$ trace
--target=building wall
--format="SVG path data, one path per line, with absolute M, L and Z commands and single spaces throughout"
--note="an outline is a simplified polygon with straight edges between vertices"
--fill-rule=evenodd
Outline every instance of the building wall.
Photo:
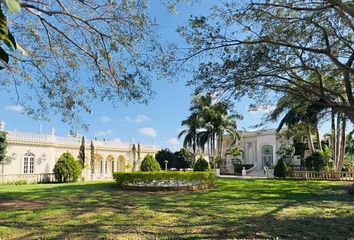
M 81 138 L 65 137 L 61 137 L 55 136 L 54 131 L 49 135 L 44 134 L 22 133 L 8 131 L 7 139 L 8 143 L 7 154 L 9 161 L 1 167 L 1 174 L 5 175 L 14 174 L 25 174 L 24 169 L 26 155 L 32 155 L 34 159 L 33 174 L 52 173 L 55 164 L 63 153 L 70 152 L 76 160 L 78 158 L 81 142 Z M 92 177 L 96 179 L 111 177 L 113 171 L 119 171 L 124 172 L 132 170 L 133 164 L 132 144 L 112 142 L 93 141 L 95 148 L 95 156 L 96 156 L 94 168 L 95 172 Z M 154 146 L 141 144 L 141 160 L 148 154 L 154 154 L 159 150 Z M 87 162 L 90 164 L 91 153 L 90 146 L 90 142 L 86 141 L 86 147 L 85 149 Z M 87 175 L 91 175 L 90 167 L 84 171 Z M 103 162 L 103 172 L 101 172 L 101 162 Z M 105 168 L 107 163 L 107 173 Z M 28 170 L 27 174 L 31 174 Z

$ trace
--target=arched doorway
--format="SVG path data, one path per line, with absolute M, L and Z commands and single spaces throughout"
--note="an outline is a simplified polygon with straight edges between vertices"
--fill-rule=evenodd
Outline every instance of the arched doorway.
M 103 163 L 104 165 L 103 161 L 103 157 L 99 154 L 96 153 L 94 156 L 95 156 L 94 171 L 94 173 L 104 174 L 103 173 L 104 168 Z
M 266 145 L 261 148 L 262 154 L 262 167 L 268 166 L 266 167 L 268 167 L 272 165 L 273 165 L 273 147 L 269 145 Z
M 118 158 L 118 164 L 117 168 L 119 172 L 125 172 L 126 168 L 125 170 L 126 161 L 124 157 L 125 156 L 120 155 Z
M 106 158 L 106 169 L 107 169 L 106 173 L 112 174 L 115 170 L 115 160 L 113 156 L 112 155 L 108 155 Z

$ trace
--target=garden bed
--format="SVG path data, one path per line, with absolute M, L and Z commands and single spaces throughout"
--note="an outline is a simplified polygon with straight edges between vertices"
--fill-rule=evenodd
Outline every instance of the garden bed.
M 133 190 L 152 191 L 179 191 L 177 190 L 186 191 L 192 191 L 197 190 L 208 189 L 212 187 L 214 183 L 215 177 L 215 173 L 211 172 L 135 172 L 131 173 L 114 173 L 113 176 L 117 183 L 120 188 Z

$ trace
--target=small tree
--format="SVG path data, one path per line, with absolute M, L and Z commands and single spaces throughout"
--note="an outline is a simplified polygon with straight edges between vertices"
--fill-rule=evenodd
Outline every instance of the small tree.
M 6 156 L 6 152 L 8 144 L 6 138 L 7 133 L 3 131 L 0 131 L 0 163 L 1 165 L 4 164 L 7 158 Z
M 202 157 L 199 157 L 194 166 L 193 171 L 201 171 L 199 172 L 210 171 L 211 169 L 210 164 L 201 156 Z
M 154 156 L 149 154 L 147 155 L 146 155 L 141 164 L 141 171 L 145 172 L 149 172 L 149 171 L 153 172 L 157 171 L 161 171 L 161 168 L 159 164 L 156 160 Z
M 282 158 L 280 158 L 276 165 L 274 169 L 274 176 L 278 178 L 285 178 L 287 175 L 289 171 L 289 167 L 287 166 L 286 161 Z
M 137 150 L 138 164 L 141 160 L 141 148 L 140 143 L 138 143 Z
M 94 168 L 95 159 L 94 150 L 94 145 L 92 140 L 91 139 L 90 149 L 91 161 L 90 166 L 91 164 L 91 174 L 94 174 L 95 169 Z
M 73 156 L 68 152 L 61 155 L 53 170 L 53 171 L 58 182 L 73 182 L 77 181 L 80 176 L 82 172 L 81 166 L 79 162 L 75 160 Z
M 81 145 L 80 147 L 78 159 L 79 159 L 81 166 L 82 169 L 86 168 L 85 167 L 85 157 L 86 159 L 85 152 L 85 140 L 84 136 L 82 136 Z
M 132 147 L 133 161 L 133 167 L 132 171 L 135 172 L 137 169 L 137 158 L 136 160 L 137 150 L 135 145 L 134 143 Z

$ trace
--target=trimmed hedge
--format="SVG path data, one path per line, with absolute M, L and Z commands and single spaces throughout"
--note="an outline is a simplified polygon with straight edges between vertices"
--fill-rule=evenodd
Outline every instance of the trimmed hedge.
M 144 189 L 148 189 L 161 186 L 161 184 L 168 184 L 168 186 L 162 186 L 170 189 L 170 187 L 175 188 L 186 186 L 188 187 L 195 186 L 203 188 L 209 188 L 213 186 L 215 178 L 215 172 L 135 172 L 125 173 L 117 172 L 112 175 L 119 187 L 126 187 L 133 186 L 139 187 Z
M 147 154 L 149 155 L 146 155 L 141 164 L 141 171 L 146 172 L 150 172 L 161 171 L 161 169 L 160 165 L 153 155 Z

